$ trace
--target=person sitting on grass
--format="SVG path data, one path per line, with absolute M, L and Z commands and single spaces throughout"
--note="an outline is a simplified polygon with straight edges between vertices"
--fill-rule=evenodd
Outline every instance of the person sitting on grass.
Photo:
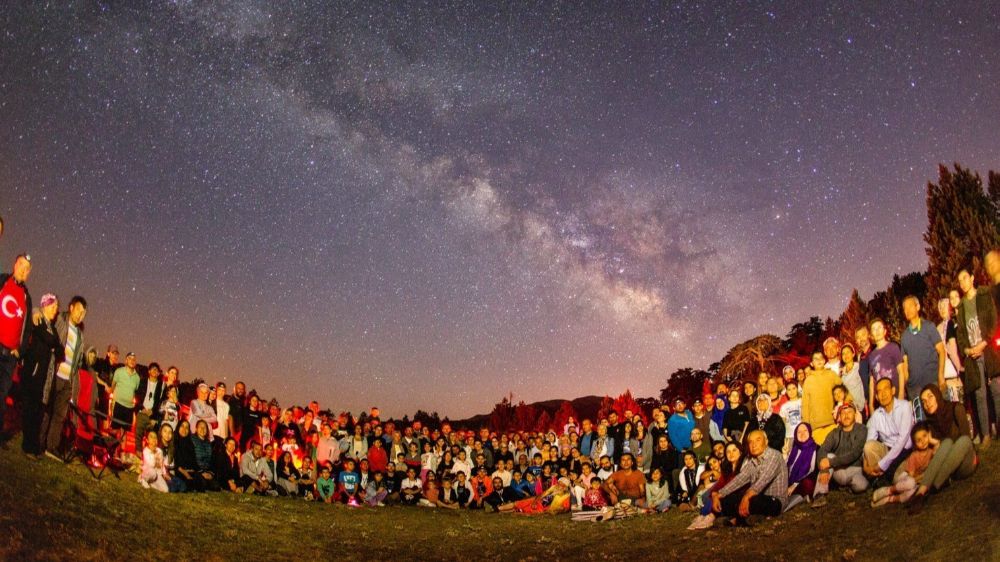
M 516 512 L 530 515 L 563 513 L 570 510 L 570 497 L 569 488 L 571 484 L 569 478 L 561 478 L 551 487 L 543 492 L 540 496 L 501 505 L 498 510 L 503 513 Z
M 466 477 L 464 472 L 458 472 L 456 475 L 456 479 L 454 485 L 454 489 L 456 493 L 458 505 L 464 509 L 469 503 L 472 497 L 472 493 L 467 482 Z
M 241 486 L 244 490 L 259 495 L 278 495 L 275 491 L 271 489 L 270 483 L 272 479 L 271 471 L 263 452 L 263 448 L 259 440 L 254 439 L 251 443 L 250 450 L 242 457 L 240 466 L 241 474 Z M 187 422 L 181 422 L 182 426 Z
M 683 466 L 680 471 L 678 476 L 679 484 L 679 488 L 676 499 L 680 511 L 685 512 L 692 511 L 697 508 L 697 490 L 699 486 L 700 478 L 704 470 L 704 465 L 699 465 L 695 453 L 689 450 L 685 450 L 682 454 L 682 458 Z
M 827 502 L 826 496 L 831 479 L 839 486 L 847 488 L 854 493 L 860 493 L 866 491 L 869 484 L 863 473 L 862 466 L 862 456 L 867 436 L 867 428 L 862 424 L 857 423 L 856 406 L 848 400 L 837 413 L 838 428 L 829 434 L 827 439 L 817 452 L 818 466 L 817 482 L 812 507 L 816 508 L 823 507 Z
M 814 492 L 816 481 L 816 463 L 818 446 L 812 437 L 812 429 L 809 423 L 801 422 L 795 430 L 795 438 L 787 461 L 788 469 L 788 480 L 789 486 L 788 490 L 789 502 L 785 508 L 789 509 L 804 501 L 811 500 Z
M 913 497 L 917 490 L 918 485 L 922 483 L 924 475 L 941 442 L 932 436 L 930 425 L 926 422 L 918 422 L 913 427 L 910 437 L 914 447 L 906 459 L 894 473 L 892 485 L 877 488 L 873 494 L 871 507 L 878 507 L 892 503 L 905 503 Z
M 416 505 L 422 497 L 423 484 L 417 476 L 415 467 L 407 467 L 406 472 L 406 477 L 401 483 L 401 487 L 400 494 L 402 503 L 408 505 Z
M 670 490 L 665 480 L 662 469 L 656 468 L 650 472 L 650 481 L 646 485 L 646 504 L 649 509 L 662 513 L 668 511 L 672 505 L 670 497 Z
M 914 422 L 914 416 L 911 404 L 906 400 L 898 398 L 895 383 L 889 377 L 878 380 L 874 385 L 876 398 L 879 405 L 868 421 L 867 427 L 868 433 L 863 455 L 863 471 L 873 481 L 873 487 L 884 487 L 890 485 L 896 470 L 905 460 L 912 446 L 911 433 Z
M 715 518 L 711 496 L 714 491 L 720 490 L 736 477 L 741 471 L 744 458 L 742 447 L 738 443 L 730 442 L 725 445 L 724 453 L 725 459 L 721 464 L 720 476 L 717 482 L 702 495 L 700 502 L 702 506 L 698 515 L 687 529 L 692 530 L 698 530 L 710 528 L 714 523 Z
M 447 509 L 459 509 L 458 495 L 455 489 L 454 484 L 450 477 L 446 477 L 441 480 L 440 496 L 438 502 L 438 506 Z
M 292 453 L 288 451 L 281 452 L 277 467 L 277 485 L 285 491 L 289 496 L 297 496 L 299 492 L 298 485 L 301 474 L 294 464 Z
M 528 482 L 521 472 L 515 471 L 512 474 L 512 478 L 510 488 L 514 496 L 515 500 L 524 499 L 533 496 L 533 485 Z
M 490 507 L 493 511 L 497 511 L 500 505 L 514 501 L 513 495 L 508 493 L 506 487 L 504 487 L 501 477 L 492 477 L 492 489 L 483 499 L 483 504 Z
M 476 475 L 471 479 L 472 494 L 472 498 L 468 506 L 469 509 L 483 509 L 485 499 L 493 490 L 492 480 L 487 474 L 487 470 L 486 466 L 478 466 Z
M 338 482 L 334 501 L 354 506 L 358 505 L 357 495 L 360 479 L 359 475 L 355 470 L 355 463 L 354 459 L 350 457 L 344 460 L 343 467 L 338 476 Z
M 367 484 L 365 501 L 369 506 L 376 507 L 385 507 L 384 501 L 388 495 L 388 490 L 386 486 L 385 475 L 381 472 L 375 472 Z
M 225 439 L 223 448 L 216 451 L 214 462 L 214 472 L 221 489 L 237 493 L 242 493 L 243 489 L 239 486 L 240 480 L 240 460 L 237 451 L 237 443 L 234 438 L 229 437 Z
M 300 470 L 300 477 L 298 482 L 300 494 L 308 501 L 313 500 L 316 481 L 316 474 L 314 468 L 313 460 L 308 456 L 303 458 Z
M 325 464 L 321 466 L 319 478 L 316 481 L 315 487 L 318 500 L 325 503 L 333 503 L 335 492 L 337 487 L 336 483 L 331 476 L 331 468 Z
M 177 473 L 175 462 L 175 452 L 174 429 L 169 425 L 165 424 L 161 424 L 158 432 L 158 440 L 164 456 L 164 467 L 167 473 L 169 491 L 172 493 L 186 492 L 186 485 L 184 481 Z
M 624 453 L 620 460 L 621 468 L 604 481 L 603 488 L 609 499 L 610 503 L 614 505 L 626 499 L 637 507 L 644 507 L 646 496 L 645 490 L 646 480 L 642 473 L 634 469 L 634 457 L 628 453 Z
M 158 434 L 155 432 L 149 432 L 146 436 L 146 445 L 143 450 L 142 455 L 142 462 L 139 477 L 139 482 L 144 488 L 151 489 L 165 493 L 169 491 L 168 483 L 169 477 L 164 463 L 163 454 L 158 445 L 159 443 Z
M 950 479 L 965 479 L 975 472 L 978 463 L 971 439 L 971 431 L 963 403 L 946 401 L 938 385 L 930 383 L 921 390 L 920 398 L 926 420 L 930 427 L 932 436 L 939 441 L 937 449 L 918 486 L 908 506 L 908 511 L 915 513 L 921 510 L 928 494 L 932 491 L 940 490 Z
M 750 433 L 747 440 L 749 455 L 740 472 L 735 478 L 719 490 L 711 492 L 713 512 L 729 519 L 732 524 L 748 525 L 750 515 L 779 516 L 787 503 L 788 470 L 782 455 L 767 444 L 767 436 L 763 431 L 757 430 Z

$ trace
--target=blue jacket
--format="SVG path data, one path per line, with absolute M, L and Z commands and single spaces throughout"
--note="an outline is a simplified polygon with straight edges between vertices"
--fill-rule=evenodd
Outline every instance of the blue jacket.
M 682 451 L 691 447 L 691 431 L 695 428 L 696 424 L 693 416 L 690 411 L 685 410 L 683 415 L 676 413 L 670 417 L 667 424 L 667 428 L 670 441 L 678 451 Z

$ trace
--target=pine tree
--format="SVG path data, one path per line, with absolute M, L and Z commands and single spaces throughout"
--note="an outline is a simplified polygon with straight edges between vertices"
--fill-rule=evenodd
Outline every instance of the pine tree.
M 538 417 L 535 427 L 535 431 L 543 432 L 547 432 L 552 429 L 552 420 L 550 414 L 546 411 L 543 410 Z
M 853 342 L 856 330 L 867 323 L 868 319 L 868 312 L 866 303 L 860 297 L 858 290 L 855 288 L 852 292 L 846 308 L 839 318 L 840 328 L 840 338 L 841 342 Z
M 606 395 L 602 400 L 599 407 L 597 415 L 597 419 L 600 420 L 606 419 L 609 414 L 614 411 L 614 407 L 615 401 L 609 396 Z
M 574 408 L 570 401 L 564 401 L 560 406 L 554 417 L 553 425 L 557 431 L 561 432 L 563 427 L 567 424 L 571 417 L 579 430 L 580 421 Z
M 926 251 L 929 259 L 927 281 L 928 291 L 923 303 L 925 308 L 933 306 L 936 300 L 947 295 L 948 291 L 955 286 L 955 276 L 961 268 L 971 266 L 977 279 L 984 283 L 986 277 L 982 267 L 982 258 L 986 252 L 1000 245 L 1000 231 L 998 217 L 998 210 L 1000 202 L 1000 178 L 992 171 L 989 176 L 989 195 L 984 190 L 981 177 L 955 163 L 954 172 L 941 165 L 938 184 L 929 183 L 927 199 L 928 227 L 923 239 L 928 245 Z

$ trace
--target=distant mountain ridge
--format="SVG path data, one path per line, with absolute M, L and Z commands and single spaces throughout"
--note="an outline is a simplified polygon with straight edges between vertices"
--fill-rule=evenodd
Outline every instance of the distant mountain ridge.
M 562 399 L 553 399 L 535 402 L 528 405 L 535 407 L 539 414 L 544 410 L 550 417 L 555 418 L 556 413 L 565 402 L 570 402 L 580 419 L 587 418 L 595 419 L 604 397 L 593 395 L 589 395 L 570 400 Z M 491 413 L 484 413 L 460 420 L 450 420 L 451 425 L 456 428 L 475 429 L 482 427 L 488 427 Z

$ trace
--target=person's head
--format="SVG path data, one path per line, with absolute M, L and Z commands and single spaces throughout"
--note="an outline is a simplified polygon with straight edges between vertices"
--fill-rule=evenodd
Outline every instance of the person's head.
M 204 439 L 208 436 L 209 430 L 207 422 L 204 420 L 198 420 L 196 427 L 196 434 L 198 438 Z
M 757 387 L 755 382 L 751 381 L 746 381 L 743 385 L 744 393 L 747 397 L 751 397 L 757 393 Z
M 172 441 L 174 431 L 172 426 L 166 423 L 160 425 L 158 432 L 159 436 L 159 442 L 166 446 Z
M 679 397 L 675 400 L 674 407 L 675 413 L 680 414 L 684 413 L 686 409 L 686 404 L 684 398 Z
M 724 410 L 726 406 L 726 401 L 723 397 L 719 396 L 714 399 L 715 404 L 715 408 L 720 411 Z M 738 395 L 737 398 L 738 400 Z
M 626 470 L 627 471 L 632 469 L 634 464 L 634 457 L 629 453 L 623 453 L 619 462 L 622 470 Z
M 220 381 L 215 385 L 216 393 L 216 398 L 221 400 L 225 397 L 227 389 L 225 383 Z
M 657 483 L 662 482 L 663 478 L 663 474 L 661 468 L 654 468 L 650 474 L 650 480 Z M 593 485 L 593 480 L 592 483 Z
M 795 430 L 795 439 L 797 443 L 803 444 L 809 441 L 812 433 L 811 428 L 808 423 L 803 422 L 799 423 Z
M 765 412 L 771 409 L 771 400 L 768 394 L 762 392 L 757 398 L 755 402 L 756 412 Z
M 210 392 L 209 386 L 204 383 L 198 384 L 196 395 L 198 400 L 204 401 L 208 400 Z
M 735 442 L 731 442 L 725 445 L 725 458 L 731 465 L 735 466 L 742 457 L 743 453 L 741 446 Z
M 15 258 L 12 275 L 13 279 L 18 283 L 26 283 L 30 275 L 32 267 L 31 258 L 29 254 L 20 254 Z
M 234 385 L 233 396 L 242 399 L 246 394 L 246 388 L 245 383 L 241 381 L 237 381 Z
M 74 325 L 79 325 L 84 321 L 87 311 L 87 302 L 82 296 L 76 295 L 70 300 L 68 308 L 69 316 L 69 322 Z
M 848 392 L 846 387 L 842 384 L 838 384 L 833 387 L 832 391 L 833 399 L 835 404 L 840 404 L 845 402 L 848 396 Z
M 283 463 L 291 463 L 292 461 L 292 457 L 291 452 L 287 451 L 284 451 L 281 456 L 280 459 Z
M 161 374 L 161 370 L 159 364 L 155 362 L 151 362 L 147 368 L 147 375 L 150 381 L 154 381 L 158 380 Z
M 845 343 L 841 349 L 841 359 L 844 363 L 853 364 L 856 354 L 855 350 L 853 345 L 849 343 Z
M 320 475 L 322 479 L 327 480 L 329 480 L 331 475 L 331 470 L 327 465 L 323 465 L 320 471 Z
M 757 379 L 757 388 L 762 390 L 766 390 L 766 384 L 769 377 L 768 372 L 759 372 Z
M 925 386 L 920 393 L 920 398 L 924 412 L 928 415 L 933 416 L 937 413 L 944 401 L 943 396 L 939 388 L 936 384 L 931 383 Z
M 958 272 L 957 279 L 958 285 L 963 295 L 968 295 L 975 287 L 975 279 L 971 272 L 971 268 L 963 268 Z
M 190 427 L 190 423 L 187 419 L 179 421 L 177 429 L 177 433 L 179 437 L 185 437 L 189 436 L 191 432 Z
M 731 406 L 735 408 L 740 405 L 741 395 L 738 390 L 733 390 L 729 392 L 729 402 Z
M 250 409 L 257 412 L 260 408 L 260 398 L 255 394 L 250 397 L 249 404 Z
M 344 470 L 348 472 L 353 472 L 355 468 L 355 460 L 348 458 L 343 463 Z M 410 471 L 407 471 L 408 475 Z
M 697 464 L 697 457 L 693 451 L 688 450 L 683 453 L 683 462 L 685 467 L 689 468 L 695 468 Z
M 786 395 L 788 396 L 789 400 L 794 400 L 798 398 L 798 384 L 795 380 L 788 382 L 785 386 Z
M 882 378 L 876 384 L 876 398 L 878 402 L 882 407 L 887 408 L 892 404 L 896 394 L 896 389 L 891 379 L 889 378 Z
M 590 484 L 590 488 L 594 490 L 598 490 L 598 492 L 601 488 L 602 482 L 601 478 L 595 476 L 591 479 Z
M 951 289 L 948 293 L 948 301 L 950 305 L 952 310 L 956 310 L 961 303 L 961 293 L 956 289 Z
M 605 455 L 604 455 L 600 457 L 599 462 L 602 469 L 606 469 L 611 467 L 611 460 L 609 456 Z
M 89 347 L 86 352 L 85 358 L 85 362 L 87 366 L 92 366 L 96 364 L 97 358 L 97 350 L 93 347 Z
M 691 430 L 690 438 L 693 443 L 700 443 L 703 439 L 703 435 L 701 429 L 697 428 L 697 427 Z
M 230 437 L 225 440 L 225 444 L 224 446 L 227 453 L 231 454 L 235 452 L 237 447 L 237 443 L 235 439 Z
M 767 379 L 766 386 L 766 391 L 769 396 L 776 397 L 780 394 L 781 386 L 780 379 L 774 377 Z
M 40 303 L 40 308 L 43 316 L 47 321 L 52 322 L 56 317 L 58 313 L 59 304 L 57 296 L 50 293 L 42 296 Z
M 885 324 L 883 320 L 878 318 L 871 321 L 870 326 L 870 333 L 872 338 L 876 344 L 886 341 L 887 335 Z
M 706 464 L 709 470 L 718 471 L 721 469 L 721 461 L 713 456 L 708 458 Z
M 726 444 L 722 441 L 714 441 L 712 444 L 712 456 L 722 459 L 725 458 L 725 448 Z
M 841 345 L 838 339 L 834 337 L 828 337 L 823 343 L 822 347 L 823 349 L 823 354 L 828 361 L 834 361 L 838 359 L 840 354 Z
M 937 301 L 937 310 L 938 314 L 942 321 L 946 321 L 950 319 L 952 314 L 952 307 L 948 297 L 944 297 Z
M 137 359 L 135 354 L 131 352 L 126 353 L 125 362 L 126 367 L 130 370 L 135 370 L 137 363 Z
M 926 421 L 922 421 L 915 424 L 911 431 L 911 437 L 913 444 L 915 450 L 923 451 L 929 449 L 931 436 L 930 426 Z
M 608 415 L 608 420 L 611 425 L 614 425 L 618 423 L 618 416 L 617 412 L 613 411 Z
M 179 369 L 175 366 L 169 366 L 166 372 L 166 379 L 169 384 L 175 384 L 178 379 L 179 375 Z
M 1000 253 L 996 250 L 991 250 L 984 256 L 984 267 L 991 280 L 996 284 L 996 283 L 1000 282 Z
M 811 361 L 810 365 L 812 369 L 817 371 L 823 369 L 827 361 L 825 356 L 822 351 L 815 351 L 811 357 Z
M 753 457 L 759 457 L 764 454 L 768 445 L 766 433 L 762 430 L 754 430 L 749 435 L 747 442 L 748 452 Z
M 920 314 L 920 303 L 916 296 L 908 295 L 902 300 L 902 308 L 905 319 L 911 323 L 917 320 Z
M 146 433 L 145 439 L 147 448 L 154 450 L 159 446 L 158 432 L 151 431 Z
M 705 408 L 702 399 L 696 399 L 692 405 L 692 411 L 696 416 L 700 416 L 704 414 Z
M 846 402 L 838 409 L 837 421 L 842 428 L 847 429 L 852 428 L 856 421 L 856 412 L 855 405 L 850 402 Z

